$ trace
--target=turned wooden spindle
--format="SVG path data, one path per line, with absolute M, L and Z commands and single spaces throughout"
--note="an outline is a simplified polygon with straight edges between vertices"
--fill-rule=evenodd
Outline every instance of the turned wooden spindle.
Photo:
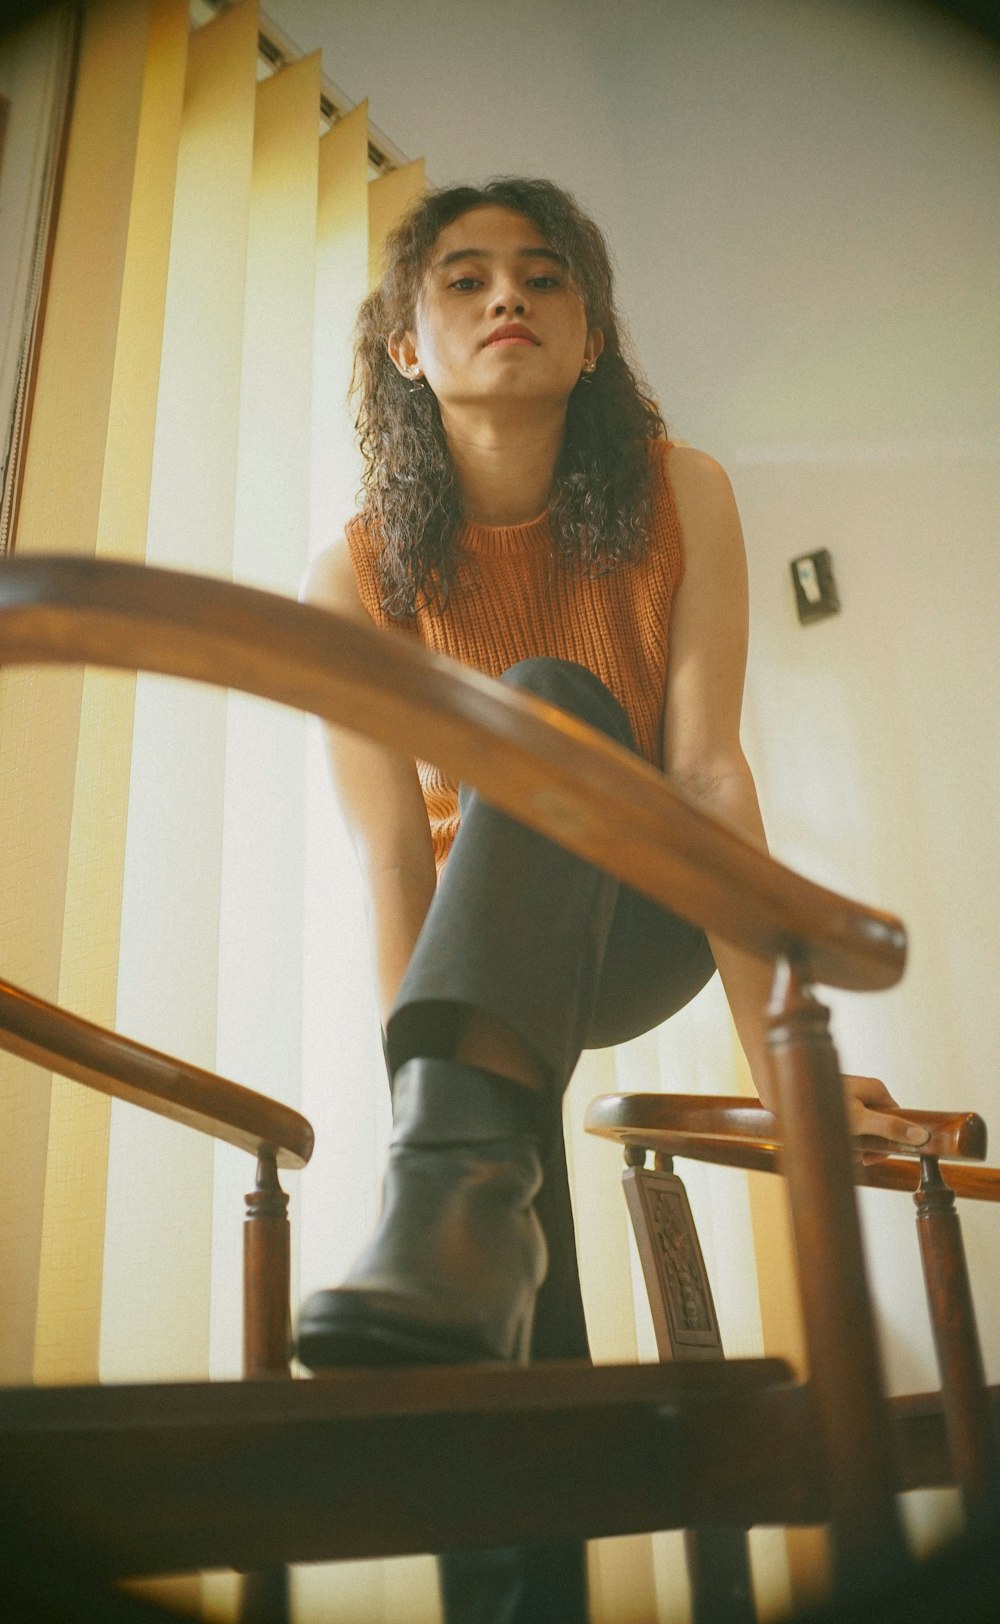
M 290 1234 L 287 1214 L 288 1198 L 278 1179 L 275 1152 L 264 1148 L 258 1155 L 255 1187 L 245 1196 L 246 1212 L 244 1229 L 244 1377 L 290 1377 Z M 240 1624 L 287 1624 L 291 1616 L 288 1568 L 278 1565 L 243 1575 L 239 1609 Z
M 960 1224 L 954 1192 L 943 1180 L 937 1157 L 922 1156 L 920 1183 L 913 1197 L 917 1210 L 917 1226 L 927 1295 L 942 1386 L 942 1398 L 951 1457 L 967 1513 L 975 1513 L 996 1485 L 997 1455 L 989 1401 Z
M 275 1153 L 264 1148 L 258 1156 L 255 1188 L 246 1195 L 246 1217 L 244 1227 L 244 1375 L 248 1378 L 290 1374 L 290 1251 L 287 1196 L 278 1180 Z
M 835 1582 L 857 1581 L 859 1568 L 870 1572 L 897 1563 L 906 1553 L 894 1490 L 894 1466 L 887 1408 L 853 1182 L 853 1162 L 840 1069 L 830 1034 L 828 1010 L 819 1003 L 790 960 L 778 960 L 768 1015 L 767 1043 L 784 1151 L 783 1157 L 806 1332 L 810 1379 L 829 1477 Z

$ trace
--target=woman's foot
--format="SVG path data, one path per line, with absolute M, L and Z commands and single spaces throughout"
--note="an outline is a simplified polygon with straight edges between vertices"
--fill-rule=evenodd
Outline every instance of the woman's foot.
M 394 1129 L 384 1187 L 382 1212 L 376 1234 L 339 1287 L 314 1293 L 304 1304 L 299 1317 L 297 1349 L 299 1361 L 312 1370 L 358 1365 L 527 1360 L 535 1297 L 547 1269 L 545 1242 L 532 1203 L 541 1185 L 540 1140 L 544 1101 L 529 1088 L 456 1061 L 415 1059 L 399 1068 L 393 1084 Z

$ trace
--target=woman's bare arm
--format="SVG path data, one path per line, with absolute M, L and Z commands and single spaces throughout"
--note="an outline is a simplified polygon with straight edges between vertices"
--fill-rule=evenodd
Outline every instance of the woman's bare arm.
M 379 1009 L 385 1025 L 435 890 L 436 876 L 430 828 L 414 761 L 342 728 L 325 727 L 326 749 L 334 783 L 362 873 L 374 956 Z M 359 595 L 345 539 L 325 550 L 310 566 L 300 593 L 304 600 L 372 624 Z
M 689 447 L 675 447 L 670 454 L 670 474 L 685 540 L 686 568 L 671 611 L 669 659 L 664 720 L 664 769 L 679 785 L 765 850 L 766 841 L 753 778 L 740 743 L 740 727 L 748 638 L 748 592 L 744 542 L 735 500 L 726 472 L 708 455 Z M 773 1104 L 765 1043 L 764 1010 L 770 993 L 770 968 L 761 961 L 714 937 L 711 942 L 732 1014 L 757 1089 L 765 1105 Z M 876 1079 L 845 1077 L 851 1132 L 875 1135 L 907 1143 L 926 1136 L 921 1129 L 906 1129 L 892 1114 L 896 1102 Z

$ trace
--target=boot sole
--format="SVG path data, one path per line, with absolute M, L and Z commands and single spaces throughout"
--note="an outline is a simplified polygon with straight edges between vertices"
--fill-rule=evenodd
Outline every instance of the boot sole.
M 369 1317 L 354 1317 L 344 1314 L 338 1324 L 316 1329 L 300 1328 L 296 1351 L 299 1362 L 312 1371 L 342 1368 L 506 1362 L 498 1355 L 484 1351 L 481 1344 L 442 1336 L 433 1330 L 379 1322 Z

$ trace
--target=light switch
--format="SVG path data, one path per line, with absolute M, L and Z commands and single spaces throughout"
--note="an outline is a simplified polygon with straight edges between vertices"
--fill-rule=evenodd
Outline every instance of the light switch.
M 840 603 L 834 578 L 831 554 L 826 548 L 814 553 L 801 556 L 793 560 L 790 567 L 795 588 L 797 609 L 800 621 L 806 623 L 837 613 L 840 609 Z

